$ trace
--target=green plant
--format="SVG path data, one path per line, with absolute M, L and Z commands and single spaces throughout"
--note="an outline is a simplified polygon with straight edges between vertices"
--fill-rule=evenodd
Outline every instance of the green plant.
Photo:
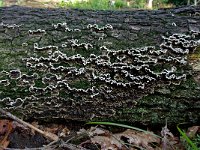
M 129 6 L 127 6 L 127 4 L 125 0 L 115 0 L 115 2 L 114 4 L 110 4 L 109 0 L 97 0 L 79 1 L 78 0 L 74 2 L 68 1 L 70 2 L 61 1 L 58 5 L 59 7 L 70 8 L 88 9 L 98 10 L 102 10 L 119 9 L 123 9 L 128 7 L 131 8 L 137 8 L 142 9 L 146 8 L 147 1 L 145 0 L 131 0 Z M 181 4 L 176 2 L 180 0 L 175 0 L 177 1 L 173 2 L 170 0 L 154 0 L 153 3 L 153 7 L 154 9 L 158 9 L 160 7 L 171 7 L 174 5 L 179 5 Z
M 88 0 L 90 1 L 85 1 L 81 2 L 77 1 L 73 2 L 66 2 L 62 1 L 58 6 L 60 7 L 71 8 L 88 9 L 96 9 L 94 10 L 98 9 L 97 10 L 101 9 L 102 10 L 109 9 L 109 5 L 108 0 Z
M 60 7 L 71 8 L 90 9 L 99 10 L 101 10 L 115 9 L 119 9 L 123 8 L 127 6 L 125 2 L 126 1 L 120 0 L 116 0 L 113 6 L 111 4 L 110 6 L 109 0 L 90 0 L 88 1 L 84 1 L 82 2 L 76 1 L 72 3 L 73 2 L 63 2 L 65 1 L 60 2 L 58 6 Z
M 0 7 L 4 6 L 3 5 L 3 0 L 0 0 Z
M 153 135 L 154 136 L 159 138 L 163 138 L 155 134 L 153 134 L 153 133 L 139 128 L 127 125 L 123 124 L 108 122 L 87 122 L 89 123 L 85 123 L 88 124 L 95 125 L 93 124 L 98 125 L 106 125 L 120 127 L 124 128 L 131 129 L 142 132 Z
M 189 145 L 191 146 L 193 150 L 198 150 L 198 148 L 195 144 L 195 143 L 191 141 L 189 137 L 188 137 L 184 131 L 179 128 L 179 125 L 177 125 L 177 128 L 179 132 L 183 138 L 184 140 L 185 138 L 185 140 L 188 144 Z M 200 138 L 200 137 L 199 136 L 199 138 Z
M 115 3 L 115 7 L 118 8 L 123 8 L 127 6 L 125 2 L 126 1 L 120 0 L 116 0 Z
M 200 135 L 197 134 L 196 136 L 192 141 L 196 146 L 197 144 L 198 149 L 200 149 Z M 187 150 L 194 150 L 191 146 L 187 144 L 186 146 L 185 146 Z
M 133 0 L 133 1 L 131 5 L 132 8 L 145 8 L 146 2 L 146 0 Z
M 167 3 L 171 3 L 177 6 L 186 5 L 187 5 L 187 0 L 168 0 Z

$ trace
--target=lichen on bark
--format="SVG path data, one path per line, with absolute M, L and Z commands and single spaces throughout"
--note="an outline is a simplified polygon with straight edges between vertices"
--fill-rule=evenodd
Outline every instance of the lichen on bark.
M 151 11 L 126 11 L 122 12 L 116 11 L 110 11 L 54 10 L 32 9 L 22 8 L 27 11 L 22 15 L 18 7 L 0 8 L 1 19 L 0 30 L 1 59 L 0 74 L 1 101 L 0 105 L 9 110 L 17 112 L 25 119 L 34 119 L 51 121 L 60 119 L 84 121 L 93 120 L 106 120 L 147 123 L 165 123 L 166 118 L 169 123 L 177 123 L 186 121 L 193 122 L 198 122 L 199 118 L 198 113 L 199 109 L 199 85 L 194 78 L 195 70 L 191 66 L 191 58 L 195 58 L 193 53 L 197 48 L 197 54 L 200 44 L 199 39 L 200 35 L 199 31 L 189 29 L 198 29 L 199 16 L 192 12 L 198 12 L 198 8 L 185 9 L 187 15 L 182 18 L 181 22 L 176 22 L 178 17 L 180 21 L 180 12 L 178 9 Z M 9 18 L 10 12 L 7 10 L 15 11 L 18 19 L 10 20 Z M 167 23 L 163 23 L 160 19 L 164 15 Z M 112 20 L 121 16 L 124 20 Z M 147 20 L 140 20 L 141 15 Z M 146 19 L 149 15 L 152 20 Z M 186 22 L 190 28 L 185 27 Z M 38 15 L 38 12 L 43 13 L 43 15 Z M 190 21 L 194 19 L 196 23 Z M 30 19 L 24 20 L 23 17 Z M 50 14 L 48 18 L 46 16 Z

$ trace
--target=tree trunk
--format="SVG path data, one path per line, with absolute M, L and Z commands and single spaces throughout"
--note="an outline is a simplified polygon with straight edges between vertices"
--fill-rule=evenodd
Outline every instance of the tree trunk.
M 197 6 L 197 0 L 194 0 L 194 6 Z
M 1 53 L 0 58 L 0 104 L 2 108 L 14 113 L 24 119 L 34 119 L 51 122 L 61 120 L 90 121 L 112 121 L 150 124 L 164 124 L 167 119 L 168 124 L 187 122 L 191 122 L 195 123 L 199 122 L 200 102 L 200 33 L 200 7 L 187 7 L 171 9 L 163 9 L 155 11 L 142 10 L 134 11 L 103 11 L 81 10 L 45 9 L 28 8 L 13 6 L 14 7 L 0 8 L 0 49 Z
M 153 7 L 153 0 L 148 0 L 148 5 L 146 6 L 150 9 L 154 8 Z
M 187 5 L 190 5 L 190 0 L 187 0 Z

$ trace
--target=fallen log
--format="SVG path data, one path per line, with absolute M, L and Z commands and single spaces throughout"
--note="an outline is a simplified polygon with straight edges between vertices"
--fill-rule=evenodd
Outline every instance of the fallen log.
M 62 119 L 66 120 L 85 121 L 112 121 L 149 124 L 164 124 L 166 120 L 170 124 L 186 122 L 199 123 L 200 100 L 200 7 L 186 7 L 156 10 L 152 11 L 146 10 L 122 11 L 67 10 L 61 9 L 49 9 L 29 8 L 14 6 L 0 8 L 0 93 L 0 104 L 2 108 L 11 112 L 26 120 L 33 119 L 51 122 Z

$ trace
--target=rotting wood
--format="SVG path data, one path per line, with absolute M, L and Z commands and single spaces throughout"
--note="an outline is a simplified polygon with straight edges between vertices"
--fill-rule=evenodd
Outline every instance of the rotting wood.
M 169 125 L 173 123 L 188 122 L 198 123 L 199 119 L 200 101 L 200 88 L 198 78 L 200 69 L 198 67 L 200 63 L 199 52 L 200 11 L 199 7 L 186 7 L 171 9 L 163 9 L 155 11 L 140 10 L 136 11 L 103 11 L 81 10 L 46 9 L 15 7 L 0 8 L 0 47 L 1 53 L 0 60 L 1 78 L 0 82 L 1 86 L 1 106 L 16 113 L 25 119 L 35 119 L 45 121 L 62 120 L 90 121 L 102 120 L 106 121 L 137 122 L 146 124 L 150 123 L 157 124 L 164 124 L 167 118 Z M 171 50 L 170 41 L 174 44 Z M 162 54 L 167 49 L 167 53 Z

